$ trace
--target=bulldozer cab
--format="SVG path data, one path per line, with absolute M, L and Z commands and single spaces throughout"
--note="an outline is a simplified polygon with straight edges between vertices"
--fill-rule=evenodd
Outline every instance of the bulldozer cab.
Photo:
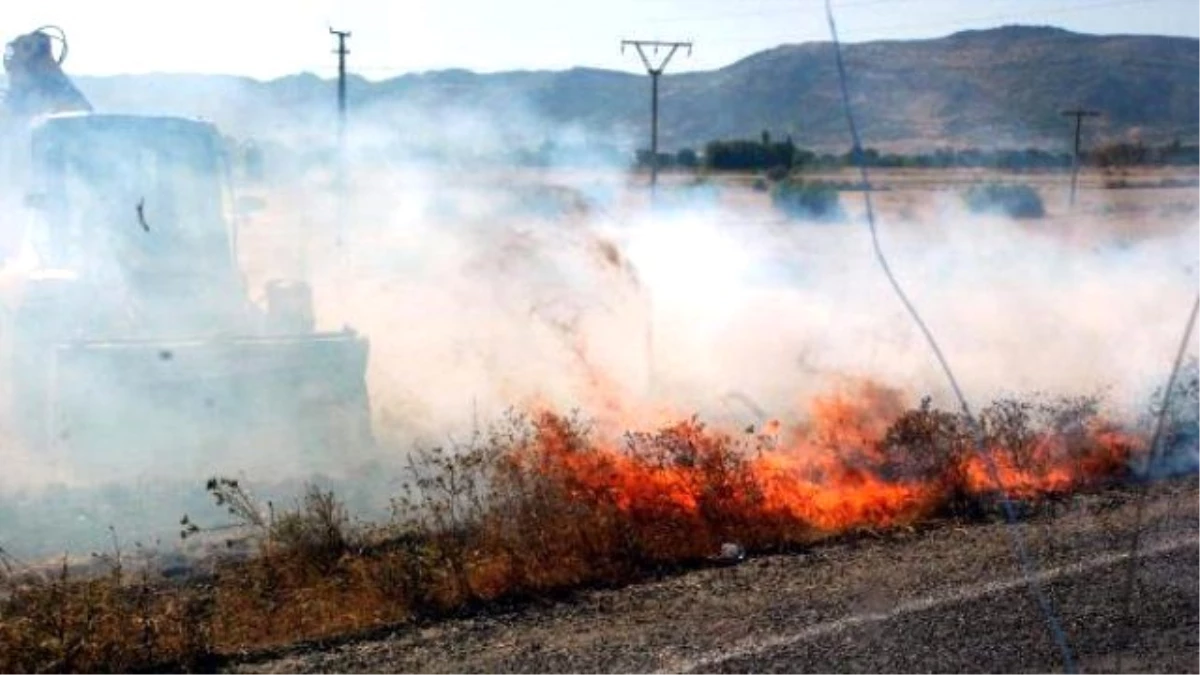
M 207 124 L 178 119 L 86 114 L 53 116 L 33 129 L 31 148 L 34 185 L 29 201 L 44 213 L 42 230 L 34 245 L 47 266 L 84 270 L 103 253 L 125 256 L 125 264 L 203 267 L 217 274 L 232 266 L 232 238 L 226 215 L 226 189 L 219 135 Z
M 124 480 L 133 475 L 195 475 L 246 466 L 277 467 L 283 459 L 292 462 L 340 461 L 338 450 L 371 446 L 372 438 L 366 380 L 368 341 L 347 327 L 336 333 L 315 331 L 310 292 L 304 283 L 267 285 L 265 308 L 249 300 L 237 256 L 237 221 L 224 140 L 213 124 L 174 117 L 96 113 L 59 67 L 66 56 L 66 35 L 50 25 L 11 41 L 3 59 L 10 86 L 0 99 L 0 304 L 0 423 L 11 425 L 19 442 L 75 470 L 77 478 L 88 481 Z M 29 212 L 16 208 L 23 197 Z
M 242 310 L 245 295 L 237 265 L 228 176 L 219 133 L 209 124 L 185 119 L 83 113 L 49 116 L 34 127 L 31 136 L 31 189 L 26 200 L 36 213 L 27 239 L 41 269 L 67 272 L 84 286 L 134 299 L 141 309 L 138 331 L 169 328 L 194 333 L 199 327 L 228 326 Z

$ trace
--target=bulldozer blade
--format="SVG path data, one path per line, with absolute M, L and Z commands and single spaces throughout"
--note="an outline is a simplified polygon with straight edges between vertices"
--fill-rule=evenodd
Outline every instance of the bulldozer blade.
M 203 472 L 257 470 L 321 470 L 351 458 L 346 455 L 367 449 L 372 443 L 368 395 L 366 390 L 367 340 L 351 332 L 279 336 L 166 341 L 145 340 L 83 341 L 56 344 L 53 350 L 46 390 L 45 436 L 55 457 L 93 478 L 194 474 Z

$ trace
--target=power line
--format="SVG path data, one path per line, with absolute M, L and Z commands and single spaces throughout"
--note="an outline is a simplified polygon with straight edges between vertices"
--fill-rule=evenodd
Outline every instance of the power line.
M 1097 117 L 1101 114 L 1097 111 L 1077 108 L 1075 109 L 1062 111 L 1061 115 L 1075 118 L 1074 151 L 1073 156 L 1069 205 L 1073 209 L 1076 199 L 1077 180 L 1079 171 L 1082 120 L 1086 117 Z
M 343 149 L 346 118 L 346 56 L 350 53 L 346 46 L 346 41 L 352 34 L 348 31 L 339 31 L 329 27 L 329 33 L 338 39 L 338 48 L 332 52 L 338 56 L 338 80 L 337 89 L 338 123 L 338 142 L 339 150 Z
M 1164 391 L 1146 461 L 1138 475 L 1140 479 L 1136 493 L 1136 503 L 1133 533 L 1130 543 L 1130 555 L 1137 555 L 1140 545 L 1143 516 L 1151 473 L 1157 460 L 1166 417 L 1178 374 L 1200 311 L 1200 293 L 1193 303 L 1182 339 Z M 1125 580 L 1123 598 L 1123 623 L 1120 642 L 1117 651 L 1115 672 L 1121 672 L 1123 655 L 1132 640 L 1133 630 L 1132 608 L 1137 574 L 1137 561 L 1130 559 Z
M 692 42 L 686 42 L 643 40 L 622 40 L 621 45 L 622 53 L 627 45 L 631 45 L 635 47 L 651 79 L 652 87 L 651 108 L 650 182 L 652 198 L 655 193 L 657 180 L 658 166 L 658 102 L 659 78 L 675 53 L 681 47 L 687 47 L 689 57 L 692 50 Z M 645 52 L 645 47 L 652 47 L 656 55 L 661 48 L 668 50 L 657 66 L 652 64 Z
M 984 446 L 982 429 L 974 416 L 953 372 L 937 341 L 894 275 L 879 242 L 871 196 L 868 167 L 864 161 L 861 143 L 851 104 L 845 68 L 830 0 L 825 0 L 825 11 L 833 44 L 844 110 L 853 145 L 853 157 L 860 171 L 869 230 L 876 259 L 895 293 L 921 332 L 941 367 L 972 431 L 977 453 L 988 469 L 989 477 L 997 488 L 1008 525 L 1005 530 L 1010 534 L 1017 559 L 1030 590 L 1045 620 L 1052 639 L 1060 651 L 1065 672 L 1076 672 L 1073 655 L 1060 621 L 1049 599 L 1037 579 L 1035 564 L 1016 525 L 1015 512 L 994 460 Z
M 336 170 L 337 230 L 334 242 L 339 249 L 342 245 L 345 228 L 346 212 L 346 172 L 345 168 L 346 156 L 345 138 L 346 126 L 346 56 L 350 53 L 346 47 L 346 41 L 351 35 L 351 31 L 340 31 L 329 27 L 329 33 L 338 39 L 338 47 L 334 52 L 338 57 L 337 105 L 338 112 L 337 131 L 337 165 Z

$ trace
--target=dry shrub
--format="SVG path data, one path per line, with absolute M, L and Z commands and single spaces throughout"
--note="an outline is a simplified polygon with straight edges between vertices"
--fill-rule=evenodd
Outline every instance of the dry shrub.
M 943 509 L 951 515 L 960 516 L 977 515 L 975 500 L 966 487 L 964 459 L 975 447 L 969 426 L 961 415 L 933 409 L 927 396 L 917 408 L 905 411 L 888 429 L 881 443 L 882 453 L 887 460 L 882 469 L 884 475 L 891 480 L 915 480 L 936 484 L 943 497 Z
M 277 514 L 272 503 L 262 504 L 234 478 L 214 477 L 208 480 L 206 487 L 218 507 L 224 507 L 235 522 L 215 529 L 233 529 L 245 537 L 258 539 L 266 549 L 265 553 L 283 554 L 301 561 L 320 573 L 328 572 L 341 556 L 350 550 L 356 539 L 356 530 L 352 527 L 346 508 L 331 491 L 322 491 L 319 486 L 308 484 L 301 499 L 294 508 Z M 181 539 L 199 534 L 203 530 L 186 515 L 181 520 Z
M 437 449 L 416 454 L 410 468 L 413 479 L 395 503 L 407 548 L 427 563 L 390 572 L 391 585 L 411 589 L 416 578 L 435 579 L 440 569 L 449 593 L 459 602 L 490 600 L 505 595 L 528 595 L 597 582 L 617 582 L 663 567 L 698 560 L 712 554 L 724 541 L 735 539 L 765 546 L 778 543 L 784 532 L 761 507 L 761 492 L 751 473 L 747 448 L 720 434 L 712 433 L 694 418 L 652 433 L 628 434 L 620 448 L 606 446 L 593 438 L 587 424 L 577 418 L 544 413 L 535 416 L 512 414 L 504 423 L 451 452 Z
M 1131 456 L 1143 447 L 1135 436 L 1100 417 L 1098 397 L 1063 397 L 1051 400 L 1002 398 L 981 410 L 977 418 L 978 439 L 965 415 L 932 409 L 929 399 L 898 417 L 881 440 L 881 451 L 887 459 L 881 473 L 894 481 L 914 478 L 938 484 L 942 497 L 941 511 L 957 517 L 977 518 L 994 515 L 1000 493 L 1019 500 L 1032 501 L 1056 498 L 1064 493 L 1127 479 Z
M 676 523 L 668 523 L 664 528 L 669 537 L 677 539 L 664 549 L 662 543 L 650 546 L 651 550 L 659 550 L 658 556 L 673 559 L 695 559 L 712 553 L 724 542 L 738 541 L 755 548 L 777 547 L 808 538 L 809 528 L 790 528 L 767 508 L 763 487 L 753 471 L 752 460 L 771 447 L 771 440 L 752 432 L 736 437 L 712 431 L 695 417 L 652 433 L 632 434 L 628 437 L 628 452 L 652 471 L 659 471 L 680 479 L 680 486 L 690 508 L 678 514 Z M 650 512 L 641 519 L 642 527 L 655 527 L 661 518 Z
M 258 500 L 237 480 L 213 478 L 206 488 L 234 520 L 235 534 L 257 542 L 257 555 L 216 561 L 213 572 L 176 584 L 145 573 L 133 579 L 123 572 L 118 549 L 107 576 L 70 578 L 66 570 L 43 579 L 9 575 L 0 603 L 0 671 L 86 671 L 211 666 L 214 656 L 351 633 L 420 616 L 436 616 L 486 603 L 553 594 L 593 583 L 617 584 L 711 556 L 729 541 L 753 551 L 804 545 L 855 527 L 908 522 L 887 517 L 865 523 L 846 521 L 833 530 L 823 529 L 802 510 L 780 508 L 767 460 L 785 450 L 779 435 L 752 431 L 732 435 L 709 428 L 695 418 L 617 439 L 600 438 L 581 417 L 545 413 L 511 414 L 494 426 L 446 448 L 418 449 L 409 456 L 408 481 L 392 502 L 393 520 L 370 528 L 353 522 L 334 493 L 311 486 L 295 505 L 281 511 Z M 927 398 L 918 407 L 834 407 L 837 427 L 816 429 L 817 445 L 798 446 L 830 454 L 794 482 L 806 491 L 822 481 L 845 481 L 849 491 L 919 485 L 934 511 L 975 518 L 994 508 L 995 483 L 981 465 L 971 427 L 960 413 L 936 410 Z M 1122 477 L 1131 454 L 1140 449 L 1134 439 L 1100 418 L 1095 398 L 1041 401 L 1001 400 L 979 413 L 982 441 L 1007 491 L 1024 500 Z M 811 499 L 838 498 L 841 487 L 825 485 Z M 184 517 L 182 536 L 197 536 L 203 528 Z M 864 412 L 879 408 L 891 416 L 881 425 Z M 847 509 L 845 515 L 873 518 L 875 511 Z M 905 513 L 930 514 L 925 505 Z
M 275 543 L 291 554 L 311 565 L 319 572 L 326 573 L 332 570 L 340 558 L 350 549 L 352 536 L 348 515 L 344 506 L 337 500 L 332 492 L 325 492 L 316 486 L 309 486 L 303 498 L 302 506 L 296 510 L 284 513 L 274 521 L 272 528 L 272 538 Z
M 65 558 L 58 573 L 47 577 L 26 576 L 19 581 L 11 580 L 0 601 L 0 672 L 123 672 L 167 661 L 184 667 L 198 667 L 211 655 L 211 616 L 205 612 L 211 604 L 211 589 L 201 583 L 181 589 L 156 580 L 147 573 L 130 580 L 123 579 L 119 568 L 101 577 L 71 577 Z

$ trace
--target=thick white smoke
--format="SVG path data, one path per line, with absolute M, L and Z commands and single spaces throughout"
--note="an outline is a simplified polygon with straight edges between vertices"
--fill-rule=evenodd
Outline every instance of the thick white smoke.
M 326 119 L 279 125 L 259 141 L 267 152 L 267 181 L 250 189 L 268 202 L 239 232 L 239 253 L 253 299 L 269 278 L 299 277 L 312 283 L 320 329 L 355 328 L 371 340 L 369 383 L 379 452 L 330 446 L 328 459 L 350 471 L 372 458 L 400 459 L 413 442 L 437 443 L 495 419 L 507 408 L 546 405 L 639 421 L 635 412 L 689 414 L 742 424 L 766 416 L 788 419 L 803 415 L 808 398 L 850 377 L 864 377 L 951 405 L 945 378 L 875 262 L 858 192 L 842 193 L 849 222 L 819 225 L 788 221 L 770 206 L 767 194 L 715 180 L 715 192 L 668 175 L 657 208 L 650 204 L 643 178 L 620 167 L 600 168 L 598 146 L 629 144 L 626 138 L 593 138 L 577 130 L 554 129 L 518 105 L 496 115 L 451 110 L 432 117 L 409 109 L 359 111 L 352 126 L 348 198 L 338 218 Z M 1005 393 L 1106 394 L 1115 414 L 1134 420 L 1166 376 L 1197 281 L 1197 192 L 1161 189 L 1147 198 L 1114 194 L 1112 200 L 1141 199 L 1128 210 L 1107 209 L 1109 194 L 1094 193 L 1069 215 L 1048 179 L 1040 178 L 1051 217 L 1026 223 L 968 214 L 955 193 L 916 189 L 879 193 L 880 235 L 894 270 L 938 340 L 976 408 Z M 215 471 L 269 472 L 268 480 L 303 477 L 302 463 L 289 461 L 286 448 L 270 448 L 236 466 L 198 458 L 156 457 L 154 467 L 129 465 L 130 482 L 172 468 L 174 479 L 196 487 Z M 33 486 L 88 478 L 9 443 L 2 448 L 0 490 L 25 495 Z M 517 168 L 502 160 L 561 133 L 574 139 L 542 154 L 546 166 Z M 147 497 L 144 513 L 178 510 Z M 90 528 L 102 536 L 107 522 Z
M 741 188 L 722 189 L 719 199 L 688 200 L 686 187 L 667 185 L 660 197 L 670 208 L 649 208 L 644 187 L 621 172 L 571 172 L 559 167 L 540 172 L 361 172 L 356 174 L 355 221 L 340 264 L 315 268 L 317 286 L 328 294 L 320 312 L 331 323 L 361 326 L 373 338 L 373 394 L 396 431 L 436 434 L 534 399 L 586 410 L 615 394 L 631 407 L 643 405 L 716 415 L 746 415 L 730 398 L 748 398 L 772 416 L 802 415 L 806 398 L 846 377 L 868 377 L 946 402 L 949 389 L 929 349 L 876 265 L 857 193 L 842 194 L 852 218 L 845 224 L 817 225 L 785 221 L 762 196 Z M 1196 284 L 1195 191 L 1163 189 L 1130 215 L 1105 215 L 1104 203 L 1085 203 L 1072 215 L 1057 203 L 1058 189 L 1043 182 L 1051 217 L 1029 223 L 969 214 L 955 193 L 919 192 L 882 199 L 880 234 L 892 267 L 935 334 L 970 399 L 979 406 L 1002 394 L 1106 394 L 1116 413 L 1135 415 L 1165 376 Z

